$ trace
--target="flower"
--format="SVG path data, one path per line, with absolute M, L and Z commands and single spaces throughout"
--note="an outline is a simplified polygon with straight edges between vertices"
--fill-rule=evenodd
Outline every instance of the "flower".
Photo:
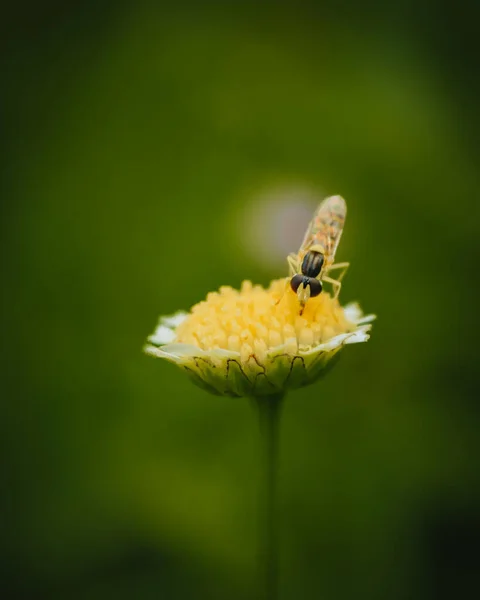
M 357 303 L 348 304 L 343 309 L 338 301 L 325 292 L 309 300 L 301 316 L 298 301 L 285 279 L 273 280 L 268 289 L 244 280 L 239 291 L 225 285 L 217 292 L 208 293 L 206 300 L 195 305 L 189 313 L 179 312 L 169 317 L 161 317 L 157 327 L 143 350 L 149 355 L 165 359 L 181 367 L 196 384 L 214 394 L 232 396 L 262 396 L 281 393 L 288 389 L 297 388 L 311 383 L 320 377 L 345 345 L 369 340 L 370 322 L 375 319 L 375 315 L 364 316 Z

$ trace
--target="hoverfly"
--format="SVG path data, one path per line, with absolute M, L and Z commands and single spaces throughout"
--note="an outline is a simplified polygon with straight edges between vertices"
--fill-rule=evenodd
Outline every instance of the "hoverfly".
M 323 287 L 322 282 L 328 282 L 333 286 L 335 299 L 341 290 L 341 281 L 349 265 L 348 262 L 334 264 L 334 258 L 342 233 L 346 216 L 346 201 L 340 196 L 332 196 L 324 200 L 317 209 L 310 223 L 301 246 L 297 254 L 291 253 L 287 259 L 290 270 L 290 286 L 297 296 L 301 306 L 300 314 L 302 314 L 309 298 L 318 296 L 322 291 Z M 342 270 L 339 276 L 335 279 L 328 276 L 330 272 L 337 269 Z

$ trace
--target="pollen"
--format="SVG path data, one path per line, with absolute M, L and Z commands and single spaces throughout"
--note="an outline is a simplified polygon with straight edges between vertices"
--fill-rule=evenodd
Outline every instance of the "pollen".
M 270 350 L 282 345 L 287 353 L 296 354 L 300 351 L 306 351 L 338 335 L 355 331 L 356 325 L 347 319 L 338 301 L 325 292 L 308 300 L 302 315 L 297 297 L 287 284 L 286 278 L 272 281 L 268 289 L 244 280 L 239 291 L 227 286 L 221 287 L 218 292 L 209 293 L 206 299 L 195 305 L 188 316 L 176 329 L 176 342 L 197 346 L 206 351 L 217 349 L 239 352 L 245 362 L 252 356 L 262 361 Z

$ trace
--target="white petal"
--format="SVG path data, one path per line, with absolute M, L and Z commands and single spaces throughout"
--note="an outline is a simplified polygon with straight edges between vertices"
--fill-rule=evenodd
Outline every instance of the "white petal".
M 152 335 L 147 338 L 150 343 L 158 346 L 171 343 L 175 339 L 176 335 L 174 330 L 162 324 L 157 327 Z
M 361 325 L 373 322 L 376 318 L 376 316 L 375 314 L 372 314 L 364 316 L 356 322 L 358 324 L 356 325 Z
M 371 327 L 370 325 L 366 325 L 357 328 L 354 332 L 340 334 L 321 344 L 314 347 L 308 351 L 298 353 L 304 355 L 309 355 L 324 351 L 330 351 L 344 344 L 363 342 L 367 341 L 370 337 L 367 333 Z
M 240 356 L 240 352 L 235 351 L 231 350 L 227 350 L 219 348 L 214 348 L 207 353 L 209 354 L 219 358 L 226 359 L 230 358 L 234 359 L 238 359 Z
M 187 317 L 188 313 L 183 311 L 179 311 L 172 315 L 164 316 L 160 318 L 160 323 L 170 328 L 175 328 L 179 326 Z
M 369 337 L 370 337 L 368 333 L 367 334 L 367 329 L 358 329 L 358 330 L 351 334 L 349 336 L 345 341 L 345 344 L 348 344 L 364 342 L 368 341 Z
M 326 342 L 316 347 L 324 351 L 329 351 L 334 349 L 342 345 L 348 338 L 352 334 L 346 333 L 340 334 L 332 338 Z
M 162 346 L 161 350 L 165 353 L 171 356 L 175 356 L 180 358 L 185 357 L 200 356 L 204 356 L 208 354 L 205 350 L 202 349 L 197 346 L 189 344 L 177 343 L 173 343 Z
M 181 357 L 165 352 L 160 348 L 150 345 L 146 345 L 143 349 L 146 354 L 156 357 L 163 358 L 173 361 L 178 363 L 182 361 Z
M 358 303 L 353 302 L 348 304 L 344 308 L 344 312 L 345 316 L 349 321 L 358 325 L 369 323 L 376 319 L 376 315 L 372 314 L 364 316 L 362 311 Z
M 345 316 L 349 321 L 356 324 L 358 320 L 362 318 L 363 314 L 362 310 L 357 302 L 353 302 L 348 304 L 344 307 L 344 312 Z
M 340 334 L 334 337 L 327 341 L 314 347 L 308 351 L 298 353 L 304 355 L 308 355 L 315 354 L 322 351 L 330 351 L 341 345 L 348 336 L 353 334 L 346 333 Z
M 146 353 L 156 357 L 167 358 L 176 362 L 182 362 L 185 358 L 194 357 L 203 357 L 208 356 L 209 353 L 198 347 L 193 345 L 179 343 L 165 344 L 159 348 L 148 344 L 143 348 Z
M 281 344 L 281 345 L 270 348 L 267 351 L 267 358 L 271 358 L 277 355 L 286 353 L 286 346 L 285 344 Z

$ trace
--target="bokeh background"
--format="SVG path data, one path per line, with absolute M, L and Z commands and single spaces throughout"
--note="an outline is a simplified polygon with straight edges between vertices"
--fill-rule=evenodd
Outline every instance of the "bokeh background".
M 5 598 L 114 599 L 254 598 L 257 590 L 259 439 L 256 416 L 247 400 L 212 397 L 194 387 L 172 366 L 142 355 L 141 346 L 160 315 L 189 307 L 223 284 L 238 286 L 245 277 L 261 284 L 286 273 L 285 254 L 297 248 L 310 210 L 324 195 L 340 193 L 348 200 L 349 214 L 338 258 L 352 263 L 342 291 L 343 301 L 356 299 L 379 317 L 368 345 L 350 347 L 325 381 L 290 395 L 284 409 L 281 436 L 280 513 L 281 599 L 424 599 L 473 597 L 478 588 L 480 533 L 477 349 L 479 218 L 478 74 L 474 50 L 479 7 L 442 2 L 307 2 L 170 3 L 27 0 L 5 8 L 0 26 L 2 51 L 2 410 L 1 580 Z

